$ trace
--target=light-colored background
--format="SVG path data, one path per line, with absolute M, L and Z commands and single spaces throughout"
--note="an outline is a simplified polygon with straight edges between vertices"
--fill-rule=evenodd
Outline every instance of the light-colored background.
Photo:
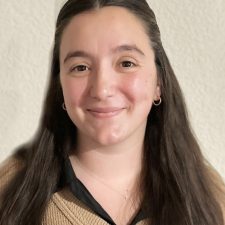
M 204 155 L 215 167 L 221 174 L 225 178 L 225 74 L 225 0 L 205 0 L 201 1 L 179 0 L 149 0 L 150 5 L 155 11 L 161 31 L 164 46 L 183 90 L 189 110 L 191 121 Z M 0 161 L 4 160 L 16 147 L 30 139 L 34 134 L 38 126 L 49 70 L 50 51 L 52 47 L 55 21 L 59 9 L 62 4 L 63 0 L 19 0 L 0 0 Z

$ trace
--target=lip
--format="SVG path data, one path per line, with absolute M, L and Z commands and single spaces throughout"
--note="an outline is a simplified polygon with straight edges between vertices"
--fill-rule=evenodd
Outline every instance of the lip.
M 106 107 L 102 108 L 98 107 L 97 108 L 93 108 L 87 109 L 88 113 L 89 113 L 93 116 L 97 118 L 108 118 L 113 117 L 121 113 L 125 108 L 119 107 Z

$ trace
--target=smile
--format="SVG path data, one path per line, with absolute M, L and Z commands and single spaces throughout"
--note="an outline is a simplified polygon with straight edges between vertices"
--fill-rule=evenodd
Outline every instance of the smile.
M 121 113 L 125 108 L 111 107 L 107 108 L 97 108 L 87 109 L 88 113 L 89 113 L 93 116 L 97 118 L 108 118 L 113 117 Z

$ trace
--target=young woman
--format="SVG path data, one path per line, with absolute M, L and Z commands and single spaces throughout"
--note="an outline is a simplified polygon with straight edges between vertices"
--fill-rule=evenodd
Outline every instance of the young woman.
M 223 213 L 224 199 L 224 186 L 221 179 L 205 160 L 191 131 L 181 91 L 161 42 L 159 29 L 154 14 L 145 0 L 68 0 L 60 11 L 57 22 L 53 52 L 51 76 L 40 127 L 34 140 L 20 149 L 2 166 L 0 174 L 0 225 L 36 225 L 103 224 L 199 225 L 224 225 Z

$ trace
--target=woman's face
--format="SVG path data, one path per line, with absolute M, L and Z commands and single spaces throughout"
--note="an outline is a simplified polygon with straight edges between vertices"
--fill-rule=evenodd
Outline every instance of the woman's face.
M 160 95 L 160 89 L 157 83 L 157 77 L 153 51 L 150 45 L 149 39 L 140 20 L 129 11 L 121 7 L 104 7 L 98 10 L 85 12 L 74 17 L 64 31 L 62 37 L 60 48 L 60 77 L 66 108 L 69 116 L 78 129 L 78 141 L 84 143 L 94 143 L 102 146 L 106 146 L 130 140 L 142 140 L 144 136 L 147 119 L 153 101 L 158 99 Z

